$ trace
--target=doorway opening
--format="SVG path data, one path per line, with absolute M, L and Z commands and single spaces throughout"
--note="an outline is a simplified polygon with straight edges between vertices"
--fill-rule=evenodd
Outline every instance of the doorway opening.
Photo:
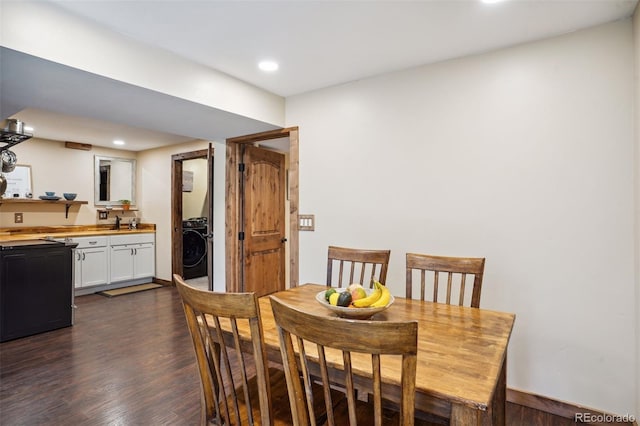
M 211 146 L 207 149 L 172 155 L 172 271 L 188 280 L 189 284 L 202 289 L 212 290 L 213 286 L 212 278 L 213 274 L 213 237 L 211 212 L 213 164 L 213 150 Z
M 230 292 L 243 292 L 245 287 L 243 279 L 246 263 L 241 252 L 243 248 L 240 240 L 241 232 L 244 228 L 241 215 L 243 198 L 240 188 L 240 175 L 239 165 L 242 161 L 243 145 L 264 146 L 270 149 L 268 145 L 278 139 L 286 139 L 288 143 L 288 151 L 285 162 L 285 185 L 286 209 L 283 215 L 285 222 L 285 240 L 281 242 L 285 246 L 286 278 L 285 287 L 296 287 L 299 281 L 299 155 L 298 126 L 227 139 L 226 144 L 225 173 L 225 225 L 224 233 L 225 257 L 225 291 Z M 208 288 L 213 291 L 213 233 L 211 229 L 213 222 L 213 149 L 210 144 L 209 149 L 172 155 L 172 273 L 184 275 L 183 250 L 183 214 L 182 183 L 184 167 L 184 161 L 197 158 L 206 158 L 209 162 L 208 192 L 207 205 L 209 212 L 207 219 L 209 230 L 207 234 L 208 244 L 207 260 L 208 268 Z
M 288 261 L 286 274 L 280 274 L 278 279 L 283 278 L 282 287 L 297 287 L 299 278 L 299 237 L 298 233 L 299 177 L 299 151 L 298 126 L 227 139 L 226 170 L 225 264 L 226 290 L 230 292 L 256 291 L 256 282 L 249 285 L 245 282 L 245 277 L 266 277 L 265 282 L 274 277 L 273 272 L 274 256 L 281 257 Z M 246 192 L 244 186 L 256 187 L 251 181 L 252 175 L 246 173 L 244 162 L 246 158 L 244 146 L 267 147 L 271 141 L 286 139 L 288 143 L 284 181 L 282 190 L 287 201 L 288 212 L 283 212 L 282 218 L 272 217 L 271 224 L 282 225 L 279 220 L 285 224 L 284 235 L 281 239 L 282 248 L 278 249 L 259 239 L 252 243 L 252 247 L 259 247 L 255 253 L 247 250 L 247 241 L 251 241 L 247 232 L 256 231 L 256 235 L 273 234 L 272 244 L 277 241 L 278 233 L 270 229 L 259 228 L 251 229 L 251 218 L 246 215 L 254 213 L 252 208 L 244 209 L 247 196 L 254 197 L 260 195 L 260 191 Z M 265 159 L 259 159 L 261 173 L 254 182 L 268 183 L 278 187 L 279 177 L 278 167 L 271 167 L 272 161 Z M 262 223 L 258 220 L 254 220 L 254 224 L 269 226 L 269 221 Z M 265 270 L 269 267 L 269 274 L 260 273 Z M 273 288 L 266 288 L 267 292 L 274 291 Z M 259 287 L 270 284 L 258 283 Z M 265 217 L 262 210 L 261 217 Z M 283 276 L 287 277 L 286 283 Z

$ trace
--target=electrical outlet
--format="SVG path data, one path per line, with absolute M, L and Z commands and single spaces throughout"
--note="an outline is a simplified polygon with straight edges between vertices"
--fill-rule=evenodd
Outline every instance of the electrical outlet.
M 14 223 L 23 223 L 23 213 L 15 213 L 14 216 Z
M 106 220 L 108 217 L 108 212 L 104 211 L 99 211 L 99 220 Z

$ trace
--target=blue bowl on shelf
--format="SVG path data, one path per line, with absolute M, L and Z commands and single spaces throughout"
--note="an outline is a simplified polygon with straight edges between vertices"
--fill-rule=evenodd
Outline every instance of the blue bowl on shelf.
M 55 192 L 50 191 L 46 191 L 45 193 L 47 197 L 51 197 L 55 196 Z
M 70 201 L 75 199 L 77 195 L 76 193 L 63 193 L 63 195 L 65 199 Z

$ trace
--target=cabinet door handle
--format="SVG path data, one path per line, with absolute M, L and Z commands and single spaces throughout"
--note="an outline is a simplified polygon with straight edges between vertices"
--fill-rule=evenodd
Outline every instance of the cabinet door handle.
M 129 249 L 131 250 L 131 256 L 135 255 L 134 254 L 134 249 L 133 248 Z
M 86 257 L 86 253 L 84 251 L 82 254 L 82 260 L 84 261 Z
M 137 248 L 135 248 L 134 251 L 134 255 L 137 255 Z
M 78 251 L 77 254 L 77 260 L 79 261 L 81 260 L 81 256 L 82 256 L 81 252 Z

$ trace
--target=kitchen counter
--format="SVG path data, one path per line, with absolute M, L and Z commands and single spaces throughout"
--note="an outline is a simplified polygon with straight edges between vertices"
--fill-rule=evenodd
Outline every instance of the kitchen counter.
M 138 224 L 137 229 L 129 229 L 125 223 L 122 228 L 118 230 L 113 229 L 113 225 L 95 226 L 70 226 L 48 227 L 16 228 L 0 228 L 0 242 L 13 241 L 38 240 L 48 238 L 52 238 L 61 239 L 59 238 L 88 236 L 105 235 L 103 236 L 133 234 L 155 232 L 155 224 Z

